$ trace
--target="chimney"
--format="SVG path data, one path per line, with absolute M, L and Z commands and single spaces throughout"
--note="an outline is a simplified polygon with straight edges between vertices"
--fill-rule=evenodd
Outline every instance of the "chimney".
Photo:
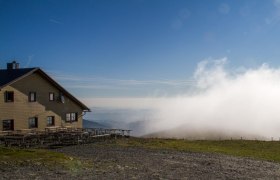
M 18 63 L 15 61 L 14 61 L 10 63 L 7 63 L 7 68 L 8 70 L 19 69 L 19 63 Z

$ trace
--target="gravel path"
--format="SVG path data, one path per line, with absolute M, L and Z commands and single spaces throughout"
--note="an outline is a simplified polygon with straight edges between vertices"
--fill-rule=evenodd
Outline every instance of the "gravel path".
M 21 165 L 14 166 L 7 164 L 6 166 L 0 163 L 0 179 L 280 179 L 280 164 L 264 161 L 259 161 L 246 158 L 240 158 L 218 154 L 204 153 L 182 152 L 168 150 L 155 150 L 140 148 L 133 148 L 113 146 L 105 146 L 101 143 L 76 146 L 71 146 L 58 149 L 54 151 L 62 152 L 71 156 L 75 156 L 92 164 L 91 168 L 77 170 L 70 173 L 62 170 L 58 167 L 54 167 L 49 169 L 40 164 L 32 166 L 25 162 Z
M 204 153 L 182 152 L 166 150 L 155 150 L 140 148 L 132 148 L 109 146 L 100 146 L 92 144 L 93 145 L 87 145 L 71 147 L 66 147 L 58 150 L 58 151 L 85 159 L 91 159 L 94 165 L 94 169 L 89 176 L 85 177 L 85 179 L 89 179 L 93 178 L 104 179 L 112 178 L 117 179 L 280 179 L 280 164 L 264 161 L 258 161 L 245 158 L 240 158 L 229 156 L 216 154 Z

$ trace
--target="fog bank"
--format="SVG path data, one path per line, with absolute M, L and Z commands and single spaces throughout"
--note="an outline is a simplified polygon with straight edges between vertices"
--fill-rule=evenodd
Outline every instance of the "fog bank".
M 113 99 L 107 101 L 107 106 L 103 103 L 102 107 L 121 108 L 133 108 L 150 109 L 154 113 L 149 113 L 149 117 L 146 117 L 141 128 L 143 128 L 142 135 L 152 134 L 154 136 L 174 137 L 200 139 L 219 138 L 237 138 L 241 137 L 249 139 L 260 138 L 271 138 L 278 139 L 280 136 L 280 68 L 272 68 L 265 64 L 253 69 L 242 69 L 240 68 L 228 70 L 225 67 L 228 59 L 224 58 L 219 60 L 202 61 L 198 65 L 193 75 L 195 82 L 194 88 L 182 94 L 171 97 L 151 98 L 132 98 L 128 101 L 119 99 Z M 88 103 L 94 104 L 94 100 L 87 100 Z M 132 123 L 127 118 L 126 123 Z M 121 103 L 121 107 L 117 106 Z M 141 122 L 141 119 L 136 120 Z

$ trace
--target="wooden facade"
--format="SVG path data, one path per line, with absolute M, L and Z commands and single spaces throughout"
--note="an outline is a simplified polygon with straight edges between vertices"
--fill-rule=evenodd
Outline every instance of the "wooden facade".
M 84 112 L 91 111 L 87 107 L 63 88 L 39 68 L 33 68 L 25 74 L 0 87 L 0 130 L 3 131 L 28 129 L 43 130 L 48 127 L 67 127 L 82 128 L 82 117 Z M 10 73 L 16 73 L 17 69 L 9 69 Z

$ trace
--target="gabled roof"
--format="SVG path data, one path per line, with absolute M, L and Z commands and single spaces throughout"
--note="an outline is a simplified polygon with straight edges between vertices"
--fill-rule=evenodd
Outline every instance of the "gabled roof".
M 2 70 L 4 69 L 0 70 L 0 90 L 4 87 L 12 84 L 23 78 L 36 72 L 37 73 L 38 73 L 44 78 L 47 80 L 63 93 L 65 95 L 75 102 L 85 111 L 90 111 L 90 109 L 76 98 L 66 90 L 48 75 L 42 70 L 39 68 L 21 68 L 19 69 L 14 69 L 6 70 L 8 69 Z
M 13 69 L 9 70 L 5 69 L 0 69 L 0 89 L 26 76 L 33 73 L 37 68 L 23 68 L 21 69 Z

